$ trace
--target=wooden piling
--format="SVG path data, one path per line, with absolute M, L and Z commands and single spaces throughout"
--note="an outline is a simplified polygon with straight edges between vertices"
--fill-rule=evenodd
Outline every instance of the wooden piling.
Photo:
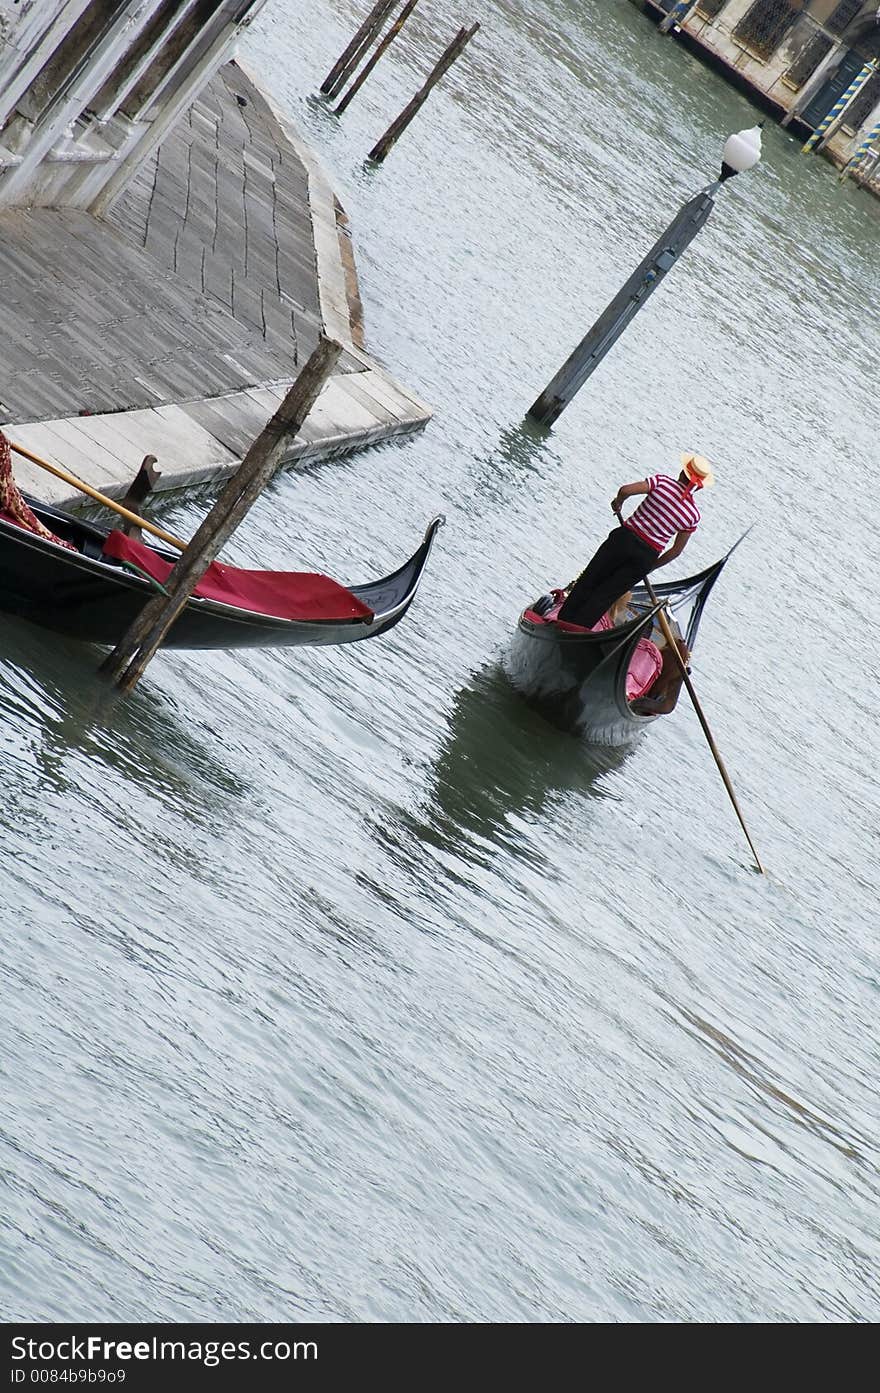
M 251 446 L 242 463 L 228 481 L 215 504 L 180 557 L 166 582 L 165 593 L 149 599 L 122 639 L 99 670 L 126 693 L 134 687 L 209 566 L 276 472 L 291 438 L 300 430 L 329 375 L 333 372 L 343 346 L 323 336 L 274 416 Z
M 398 0 L 377 0 L 369 14 L 354 36 L 352 40 L 330 71 L 321 86 L 321 93 L 329 97 L 335 97 L 357 66 L 382 24 Z
M 698 193 L 683 206 L 643 260 L 608 305 L 579 344 L 529 408 L 526 416 L 546 429 L 551 426 L 620 337 L 634 317 L 676 262 L 681 253 L 697 235 L 715 208 L 714 197 L 720 183 L 714 183 Z
M 443 53 L 423 86 L 399 115 L 370 152 L 369 159 L 375 162 L 383 161 L 399 137 L 425 102 L 431 90 L 461 53 L 480 28 L 480 23 L 475 23 L 468 29 L 462 28 Z
M 336 115 L 342 114 L 388 48 L 400 32 L 407 19 L 417 5 L 418 0 L 407 0 L 401 12 L 370 58 L 355 79 L 334 110 Z

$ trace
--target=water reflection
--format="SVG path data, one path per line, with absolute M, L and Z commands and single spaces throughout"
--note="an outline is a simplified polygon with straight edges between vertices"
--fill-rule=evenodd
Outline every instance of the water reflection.
M 473 475 L 476 481 L 472 498 L 496 505 L 504 500 L 508 485 L 522 482 L 523 473 L 534 475 L 542 473 L 542 466 L 553 448 L 547 431 L 525 417 L 521 422 L 502 431 L 496 446 L 484 455 L 474 458 Z
M 528 417 L 524 417 L 520 422 L 505 429 L 500 435 L 497 448 L 493 453 L 492 458 L 504 464 L 509 464 L 534 469 L 537 457 L 544 453 L 548 444 L 549 434 L 547 429 Z
M 456 696 L 447 735 L 434 767 L 423 835 L 446 850 L 481 860 L 494 843 L 518 851 L 521 841 L 514 822 L 518 818 L 534 819 L 540 816 L 551 799 L 570 791 L 594 800 L 612 796 L 606 780 L 630 754 L 628 749 L 588 747 L 553 728 L 516 695 L 500 667 L 493 665 L 482 670 Z
M 196 819 L 201 815 L 206 823 L 216 816 L 216 796 L 239 797 L 248 786 L 218 760 L 216 751 L 200 741 L 194 723 L 185 726 L 174 705 L 155 692 L 138 689 L 123 699 L 96 676 L 102 650 L 40 630 L 16 619 L 0 619 L 4 663 L 0 668 L 0 704 L 6 713 L 13 712 L 20 742 L 15 766 L 5 761 L 6 779 L 19 786 L 25 761 L 36 767 L 42 790 L 66 791 L 83 785 L 83 765 L 70 757 L 77 753 L 120 775 L 122 779 L 186 804 Z
M 671 1002 L 684 1020 L 715 1052 L 729 1066 L 754 1090 L 787 1110 L 798 1124 L 802 1125 L 821 1137 L 848 1158 L 864 1160 L 860 1150 L 832 1120 L 819 1114 L 817 1110 L 796 1098 L 772 1079 L 768 1065 L 727 1033 L 683 1005 Z

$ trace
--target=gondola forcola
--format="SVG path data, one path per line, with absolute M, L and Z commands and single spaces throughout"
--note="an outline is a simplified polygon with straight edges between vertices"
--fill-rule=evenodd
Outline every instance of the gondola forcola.
M 516 634 L 504 658 L 504 668 L 516 690 L 551 722 L 593 744 L 623 745 L 634 741 L 657 716 L 638 714 L 627 694 L 628 673 L 640 639 L 655 633 L 657 607 L 651 603 L 644 587 L 634 589 L 627 623 L 595 632 L 546 618 L 530 607 L 519 618 Z M 692 651 L 708 596 L 738 542 L 722 559 L 698 574 L 677 582 L 657 583 L 654 588 L 659 604 L 666 604 L 675 637 L 682 637 Z
M 124 533 L 101 528 L 60 509 L 23 496 L 7 480 L 0 502 L 0 610 L 69 636 L 102 645 L 115 646 L 149 598 L 170 574 L 178 555 L 165 546 L 149 546 Z M 359 641 L 389 630 L 403 617 L 414 599 L 436 533 L 444 518 L 431 521 L 417 550 L 402 567 L 381 579 L 347 587 L 321 574 L 244 570 L 216 562 L 211 565 L 167 636 L 166 647 L 212 649 L 330 645 Z

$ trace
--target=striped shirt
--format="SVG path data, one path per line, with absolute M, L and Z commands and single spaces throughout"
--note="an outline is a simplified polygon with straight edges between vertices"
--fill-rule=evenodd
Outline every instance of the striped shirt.
M 694 532 L 700 521 L 700 513 L 693 499 L 692 493 L 675 479 L 659 474 L 648 478 L 649 494 L 624 524 L 659 553 L 663 551 L 673 536 L 681 531 Z

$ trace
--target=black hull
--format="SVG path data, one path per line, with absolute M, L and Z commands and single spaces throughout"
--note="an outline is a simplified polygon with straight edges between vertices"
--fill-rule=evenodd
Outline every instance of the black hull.
M 656 717 L 639 715 L 631 709 L 626 697 L 626 676 L 630 658 L 645 628 L 638 622 L 599 634 L 584 635 L 557 630 L 555 625 L 531 621 L 524 613 L 504 660 L 505 671 L 517 691 L 552 724 L 595 745 L 619 746 L 632 743 Z
M 519 620 L 517 630 L 504 659 L 504 668 L 514 688 L 552 724 L 594 745 L 622 746 L 634 742 L 658 717 L 635 713 L 625 695 L 628 666 L 640 638 L 651 633 L 651 623 L 644 621 L 654 614 L 644 589 L 635 589 L 632 602 L 641 615 L 628 624 L 598 632 L 570 632 L 524 613 Z M 660 601 L 667 601 L 672 614 L 679 613 L 680 631 L 692 652 L 703 609 L 718 576 L 735 547 L 725 557 L 701 573 L 678 582 L 657 583 L 653 586 Z
M 156 589 L 150 582 L 100 557 L 100 551 L 108 532 L 65 512 L 29 499 L 30 506 L 44 524 L 85 551 L 72 552 L 0 518 L 0 610 L 61 634 L 98 645 L 115 646 Z M 387 577 L 348 589 L 374 611 L 372 621 L 283 620 L 210 600 L 192 597 L 165 639 L 164 647 L 186 649 L 223 649 L 333 645 L 361 641 L 389 630 L 403 617 L 414 598 L 441 518 L 433 519 L 418 550 L 401 568 Z M 156 546 L 157 553 L 170 561 L 176 560 L 176 554 Z

